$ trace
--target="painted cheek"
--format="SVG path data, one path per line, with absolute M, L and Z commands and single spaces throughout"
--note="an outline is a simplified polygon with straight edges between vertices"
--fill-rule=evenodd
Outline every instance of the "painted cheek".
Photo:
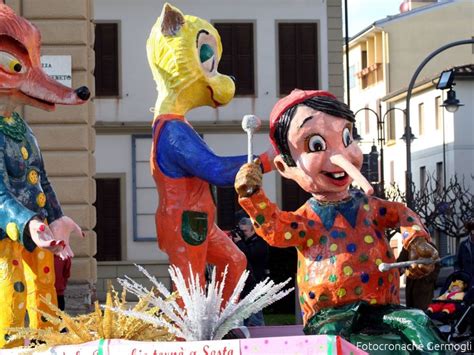
M 351 163 L 360 170 L 362 166 L 363 156 L 362 152 L 358 145 L 357 144 L 353 142 L 347 149 L 347 156 Z
M 305 173 L 309 175 L 314 176 L 319 173 L 322 169 L 323 162 L 326 160 L 326 152 L 321 152 L 317 153 L 305 153 L 299 156 L 297 163 L 298 166 L 305 171 Z

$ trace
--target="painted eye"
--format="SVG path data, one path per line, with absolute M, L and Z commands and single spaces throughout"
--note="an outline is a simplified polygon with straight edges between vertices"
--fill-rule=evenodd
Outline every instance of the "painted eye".
M 201 63 L 203 63 L 207 61 L 213 57 L 214 55 L 214 51 L 212 47 L 211 46 L 207 44 L 203 44 L 200 48 L 200 59 Z
M 343 131 L 342 136 L 343 143 L 345 147 L 349 146 L 352 142 L 352 136 L 350 131 L 349 128 L 345 127 Z
M 26 70 L 18 59 L 6 52 L 1 52 L 0 50 L 0 68 L 9 73 L 24 73 Z
M 319 135 L 313 135 L 307 139 L 307 151 L 310 152 L 316 152 L 325 151 L 327 147 L 326 148 L 326 143 L 323 137 Z

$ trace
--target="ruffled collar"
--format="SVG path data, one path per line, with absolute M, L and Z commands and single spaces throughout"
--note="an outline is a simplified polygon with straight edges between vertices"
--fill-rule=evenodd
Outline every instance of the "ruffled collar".
M 359 191 L 350 191 L 350 195 L 349 199 L 338 202 L 330 203 L 324 203 L 317 201 L 314 197 L 309 200 L 312 209 L 318 216 L 328 232 L 333 226 L 338 213 L 342 215 L 354 229 L 356 226 L 358 212 L 361 204 L 364 200 L 364 194 Z
M 19 142 L 23 140 L 25 136 L 26 130 L 26 124 L 18 113 L 14 112 L 10 117 L 0 116 L 0 131 L 6 135 L 14 140 Z

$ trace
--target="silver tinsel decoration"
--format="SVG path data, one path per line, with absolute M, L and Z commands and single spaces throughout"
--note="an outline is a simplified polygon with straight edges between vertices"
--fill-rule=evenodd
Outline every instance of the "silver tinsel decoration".
M 214 340 L 220 340 L 231 330 L 239 326 L 242 321 L 267 306 L 289 294 L 293 288 L 282 291 L 291 279 L 277 285 L 268 278 L 258 284 L 245 298 L 238 300 L 249 274 L 246 270 L 241 276 L 226 306 L 223 308 L 223 292 L 227 270 L 226 266 L 221 282 L 216 281 L 216 269 L 213 269 L 210 282 L 206 285 L 200 285 L 199 275 L 193 273 L 190 265 L 191 277 L 187 285 L 180 269 L 174 266 L 170 266 L 169 271 L 171 278 L 184 305 L 184 310 L 176 301 L 164 300 L 171 295 L 168 290 L 142 267 L 136 265 L 143 274 L 151 281 L 155 288 L 154 293 L 127 276 L 123 279 L 117 279 L 120 285 L 140 298 L 146 297 L 153 306 L 159 307 L 161 313 L 155 317 L 143 312 L 117 309 L 113 310 L 118 312 L 147 321 L 161 327 L 166 327 L 169 332 L 187 341 Z

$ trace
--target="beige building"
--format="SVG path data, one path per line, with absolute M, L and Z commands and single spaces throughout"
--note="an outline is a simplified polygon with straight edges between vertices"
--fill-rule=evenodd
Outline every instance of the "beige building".
M 74 219 L 81 227 L 86 235 L 86 239 L 72 238 L 71 243 L 76 256 L 73 260 L 72 273 L 68 288 L 66 292 L 68 310 L 72 312 L 82 312 L 89 308 L 95 288 L 97 274 L 94 256 L 96 252 L 96 235 L 93 229 L 96 222 L 96 216 L 93 204 L 95 200 L 95 159 L 93 154 L 95 147 L 95 131 L 93 127 L 95 120 L 94 102 L 90 100 L 87 104 L 72 107 L 58 106 L 55 112 L 46 112 L 26 106 L 23 111 L 24 116 L 37 136 L 44 157 L 47 171 L 51 181 L 61 203 L 65 214 Z M 42 35 L 42 55 L 70 55 L 72 59 L 72 87 L 88 86 L 94 93 L 94 82 L 93 71 L 94 67 L 92 9 L 92 0 L 7 0 L 6 4 L 12 7 L 17 13 L 34 23 L 39 29 Z
M 96 24 L 96 68 L 114 68 L 117 75 L 107 74 L 96 76 L 96 86 L 103 89 L 95 98 L 97 143 L 96 147 L 98 228 L 99 237 L 98 244 L 98 280 L 97 287 L 99 298 L 103 297 L 107 279 L 125 275 L 140 277 L 132 263 L 140 263 L 157 275 L 162 282 L 169 284 L 167 272 L 168 257 L 158 249 L 154 215 L 158 202 L 155 185 L 149 173 L 149 155 L 151 143 L 151 123 L 153 115 L 150 111 L 156 100 L 155 86 L 146 58 L 145 45 L 151 28 L 160 14 L 164 1 L 141 0 L 138 7 L 134 2 L 123 0 L 94 0 L 94 20 Z M 225 58 L 230 67 L 220 68 L 221 72 L 237 77 L 237 94 L 229 104 L 218 109 L 204 107 L 193 110 L 186 116 L 211 148 L 220 156 L 246 154 L 246 137 L 240 126 L 244 114 L 255 114 L 263 120 L 263 127 L 255 136 L 255 153 L 268 149 L 268 115 L 279 97 L 295 87 L 330 90 L 343 99 L 341 0 L 292 2 L 280 0 L 269 2 L 265 0 L 239 1 L 205 0 L 197 2 L 177 0 L 171 3 L 185 13 L 197 16 L 212 22 L 221 33 L 224 54 L 233 53 Z M 294 195 L 294 187 L 282 181 L 277 173 L 270 173 L 264 177 L 265 188 L 271 198 L 288 209 L 295 209 L 303 196 Z M 233 187 L 217 189 L 217 216 L 220 227 L 228 230 L 234 226 L 234 213 L 237 208 Z M 107 222 L 120 220 L 120 225 L 107 227 Z M 109 54 L 107 62 L 101 63 L 105 57 L 99 55 L 99 51 Z M 112 196 L 107 206 L 103 196 Z
M 383 174 L 386 186 L 393 182 L 405 189 L 406 152 L 405 143 L 401 138 L 404 132 L 405 120 L 404 108 L 408 85 L 416 69 L 427 56 L 442 46 L 455 41 L 470 39 L 474 36 L 474 2 L 467 0 L 428 1 L 408 2 L 402 9 L 406 11 L 375 22 L 351 38 L 349 44 L 349 79 L 351 107 L 357 114 L 358 133 L 362 136 L 361 148 L 367 153 L 372 143 L 377 141 L 377 116 L 384 124 L 384 155 Z M 474 187 L 471 177 L 473 173 L 474 147 L 472 118 L 473 110 L 474 89 L 472 83 L 465 74 L 457 76 L 455 89 L 465 105 L 455 115 L 438 107 L 446 98 L 446 92 L 435 88 L 441 71 L 455 67 L 470 67 L 474 62 L 473 45 L 463 45 L 446 50 L 429 61 L 418 77 L 410 102 L 410 125 L 416 137 L 411 146 L 413 182 L 419 187 L 427 174 L 443 179 L 443 183 L 456 173 L 465 177 L 468 185 Z M 441 237 L 438 245 L 444 254 L 456 253 L 456 242 Z
M 104 297 L 105 280 L 125 275 L 135 276 L 133 262 L 144 265 L 161 280 L 169 284 L 166 255 L 158 250 L 154 227 L 148 216 L 154 214 L 158 196 L 145 191 L 151 191 L 147 156 L 152 115 L 149 111 L 156 98 L 155 87 L 146 62 L 145 42 L 151 27 L 161 11 L 164 1 L 143 0 L 138 7 L 133 2 L 118 0 L 6 0 L 14 10 L 37 25 L 43 36 L 42 53 L 46 55 L 70 55 L 72 59 L 72 87 L 87 85 L 95 95 L 95 69 L 94 37 L 98 35 L 102 41 L 96 49 L 103 68 L 115 67 L 113 83 L 108 83 L 103 70 L 99 75 L 99 92 L 88 104 L 75 107 L 58 107 L 55 112 L 45 112 L 26 107 L 23 114 L 36 134 L 45 159 L 47 170 L 66 214 L 76 220 L 88 236 L 83 240 L 72 239 L 72 245 L 76 255 L 66 296 L 69 310 L 82 311 L 88 308 L 97 286 L 99 296 Z M 290 87 L 328 89 L 343 99 L 341 0 L 291 5 L 285 0 L 274 1 L 271 7 L 264 1 L 225 2 L 209 0 L 202 4 L 176 0 L 172 3 L 184 12 L 205 18 L 225 30 L 250 30 L 253 48 L 250 59 L 252 75 L 243 91 L 237 95 L 231 104 L 219 110 L 203 109 L 192 113 L 189 118 L 211 147 L 220 155 L 245 154 L 245 136 L 240 127 L 240 120 L 244 114 L 255 113 L 264 120 L 264 127 L 256 139 L 255 148 L 261 152 L 268 147 L 266 118 L 275 102 Z M 295 65 L 294 73 L 282 80 L 281 71 L 291 67 L 280 64 L 284 41 L 279 43 L 278 32 L 284 30 L 304 32 L 304 38 L 297 37 L 313 52 L 303 52 L 295 46 L 294 60 L 310 60 L 307 66 Z M 264 178 L 270 196 L 281 205 L 287 204 L 291 189 L 276 173 Z M 103 212 L 106 204 L 116 204 L 112 221 L 119 229 L 110 229 L 102 223 L 111 217 Z M 99 255 L 109 252 L 113 261 L 101 261 L 97 281 L 96 244 L 102 245 Z M 95 229 L 100 228 L 108 243 L 97 243 Z M 227 212 L 218 204 L 217 212 L 223 219 Z M 303 67 L 313 69 L 308 72 L 300 72 Z M 103 207 L 96 214 L 95 205 Z
M 23 113 L 37 136 L 44 155 L 47 170 L 65 212 L 80 224 L 87 236 L 84 240 L 72 239 L 75 255 L 70 282 L 67 292 L 69 311 L 87 310 L 97 285 L 98 296 L 104 297 L 105 280 L 125 275 L 137 276 L 133 266 L 134 261 L 144 265 L 162 281 L 169 285 L 166 255 L 158 250 L 152 215 L 157 204 L 157 198 L 149 176 L 148 159 L 151 114 L 149 110 L 156 98 L 155 87 L 146 62 L 145 42 L 152 25 L 161 11 L 164 1 L 143 0 L 139 7 L 127 0 L 6 0 L 14 10 L 37 25 L 42 33 L 42 55 L 70 55 L 72 59 L 72 87 L 88 86 L 94 95 L 96 88 L 94 74 L 96 59 L 94 52 L 94 37 L 98 35 L 102 41 L 96 49 L 103 69 L 115 64 L 114 81 L 110 86 L 102 70 L 98 79 L 100 92 L 88 104 L 75 107 L 58 107 L 55 112 L 46 112 L 26 107 Z M 245 154 L 245 136 L 240 127 L 241 116 L 251 113 L 259 115 L 264 121 L 264 127 L 256 139 L 255 148 L 261 152 L 268 147 L 267 118 L 274 103 L 290 87 L 328 89 L 343 99 L 341 0 L 331 0 L 319 3 L 290 5 L 284 0 L 275 1 L 270 8 L 267 1 L 224 2 L 209 0 L 202 4 L 176 0 L 172 3 L 185 12 L 205 18 L 225 30 L 248 30 L 252 39 L 251 65 L 253 69 L 251 79 L 230 105 L 218 110 L 204 109 L 193 112 L 189 118 L 211 147 L 220 155 Z M 280 63 L 286 42 L 295 43 L 289 38 L 279 39 L 279 32 L 295 31 L 297 41 L 306 41 L 304 54 L 299 46 L 294 48 L 294 61 L 310 60 L 306 66 L 296 65 L 290 76 L 282 77 L 282 70 L 291 68 Z M 289 203 L 288 196 L 294 191 L 274 173 L 264 178 L 270 197 L 284 205 Z M 99 262 L 99 280 L 95 257 L 98 244 L 102 250 L 97 254 L 113 260 Z M 110 229 L 105 222 L 111 217 L 104 212 L 113 210 L 112 223 L 119 229 Z M 222 220 L 229 212 L 223 209 L 223 199 L 216 210 Z M 99 227 L 106 243 L 97 243 L 95 231 Z M 111 54 L 116 56 L 112 63 L 108 62 Z M 221 190 L 220 197 L 225 198 L 226 192 Z M 95 204 L 103 209 L 96 213 Z M 307 67 L 312 71 L 300 72 Z

